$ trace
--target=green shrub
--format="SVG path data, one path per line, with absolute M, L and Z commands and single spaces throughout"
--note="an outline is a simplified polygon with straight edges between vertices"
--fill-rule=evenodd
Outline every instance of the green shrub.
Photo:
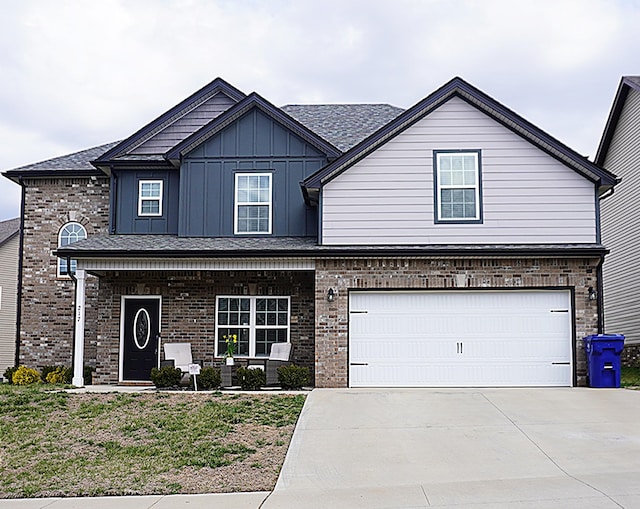
M 17 366 L 13 367 L 9 367 L 4 371 L 3 378 L 10 384 L 14 383 L 13 382 L 12 377 L 13 379 L 13 375 L 18 368 Z
M 259 368 L 249 368 L 239 367 L 237 370 L 237 375 L 240 386 L 242 390 L 259 390 L 262 386 L 266 385 L 266 375 L 263 369 Z
M 295 389 L 295 390 L 300 389 L 304 386 L 310 385 L 310 373 L 308 368 L 292 364 L 279 367 L 277 370 L 279 383 L 282 389 L 288 390 Z
M 39 372 L 33 368 L 29 368 L 25 366 L 20 366 L 15 371 L 12 376 L 12 381 L 14 385 L 29 385 L 39 383 L 41 383 L 41 378 Z
M 175 387 L 179 386 L 181 380 L 183 375 L 182 371 L 178 368 L 175 368 L 171 366 L 165 366 L 160 368 L 152 368 L 150 375 L 150 378 L 157 388 Z
M 212 367 L 206 367 L 201 369 L 201 371 L 197 378 L 198 389 L 206 390 L 217 389 L 221 386 L 221 375 L 220 370 Z
M 84 366 L 83 371 L 83 376 L 85 385 L 91 385 L 92 383 L 92 376 L 95 369 L 90 366 Z
M 72 380 L 73 369 L 62 366 L 58 366 L 53 370 L 48 371 L 47 375 L 43 376 L 47 383 L 54 384 L 70 384 Z M 43 370 L 44 373 L 44 367 Z
M 72 368 L 68 368 L 60 365 L 58 366 L 44 366 L 40 372 L 42 380 L 52 384 L 70 384 L 72 379 L 73 372 Z

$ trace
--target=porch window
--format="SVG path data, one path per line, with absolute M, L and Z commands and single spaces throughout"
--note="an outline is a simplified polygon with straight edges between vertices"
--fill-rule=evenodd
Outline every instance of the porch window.
M 271 220 L 272 212 L 272 174 L 236 174 L 235 189 L 235 221 L 234 233 L 239 234 L 270 234 L 272 230 Z
M 235 356 L 242 357 L 268 357 L 273 343 L 285 343 L 289 341 L 290 297 L 265 297 L 261 296 L 249 297 L 217 297 L 216 344 L 216 357 L 224 356 L 226 351 L 225 336 L 236 335 L 238 340 Z
M 138 210 L 138 216 L 162 216 L 163 180 L 140 180 L 139 183 Z
M 436 191 L 435 196 L 436 222 L 446 223 L 459 222 L 481 222 L 481 189 L 480 166 L 480 150 L 473 151 L 434 151 L 434 160 Z
M 64 225 L 60 230 L 58 236 L 58 248 L 63 247 L 77 241 L 87 239 L 87 234 L 86 229 L 80 224 L 76 222 L 71 222 Z M 76 260 L 71 260 L 69 265 L 66 258 L 58 258 L 58 277 L 65 277 L 76 272 L 77 263 Z

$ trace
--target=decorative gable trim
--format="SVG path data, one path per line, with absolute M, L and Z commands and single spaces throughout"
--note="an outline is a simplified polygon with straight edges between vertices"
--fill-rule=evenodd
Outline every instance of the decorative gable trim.
M 263 98 L 254 92 L 236 104 L 175 146 L 163 156 L 177 166 L 179 166 L 181 157 L 185 155 L 234 122 L 252 109 L 257 108 L 272 119 L 310 144 L 326 155 L 329 159 L 338 157 L 341 153 L 339 149 L 313 132 L 308 128 Z
M 236 102 L 246 98 L 245 94 L 220 78 L 216 79 L 187 98 L 145 126 L 138 131 L 103 154 L 92 163 L 97 167 L 109 164 L 113 158 L 126 154 L 149 139 L 155 134 L 196 108 L 203 103 L 218 93 L 223 93 Z
M 396 136 L 432 112 L 453 97 L 458 97 L 472 105 L 542 150 L 590 180 L 600 185 L 600 192 L 604 192 L 615 185 L 617 181 L 614 175 L 593 163 L 490 97 L 460 78 L 456 77 L 436 91 L 401 114 L 393 121 L 380 129 L 324 168 L 305 180 L 303 185 L 309 189 L 309 194 L 314 196 L 324 184 L 329 182 L 392 138 Z
M 640 76 L 626 76 L 621 78 L 610 112 L 595 158 L 595 163 L 599 165 L 603 165 L 605 161 L 608 152 L 628 95 L 630 90 L 633 89 L 640 92 Z

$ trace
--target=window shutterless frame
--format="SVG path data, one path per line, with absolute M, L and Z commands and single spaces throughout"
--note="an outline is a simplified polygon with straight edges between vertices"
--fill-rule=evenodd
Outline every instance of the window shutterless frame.
M 74 222 L 68 222 L 60 230 L 58 234 L 58 248 L 63 247 L 77 241 L 87 239 L 87 231 L 80 223 Z M 77 264 L 76 260 L 70 260 L 70 267 L 68 264 L 66 258 L 58 258 L 57 267 L 57 276 L 64 278 L 69 277 L 69 272 L 75 273 Z
M 224 338 L 235 335 L 237 340 L 234 357 L 247 358 L 268 357 L 272 343 L 285 343 L 290 342 L 290 297 L 265 295 L 255 296 L 217 296 L 216 301 L 216 332 L 215 357 L 222 357 L 226 355 L 226 344 Z
M 235 173 L 234 205 L 234 234 L 272 234 L 272 173 Z
M 462 150 L 433 150 L 434 189 L 434 223 L 439 224 L 474 224 L 483 223 L 482 191 L 481 150 L 474 149 Z
M 162 216 L 163 210 L 163 180 L 139 180 L 138 207 L 138 216 L 151 216 L 153 217 Z

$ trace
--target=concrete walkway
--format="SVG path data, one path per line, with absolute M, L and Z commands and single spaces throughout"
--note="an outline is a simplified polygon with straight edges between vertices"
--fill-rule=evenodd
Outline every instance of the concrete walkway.
M 263 505 L 265 509 L 304 507 L 309 508 L 462 508 L 599 508 L 640 507 L 640 392 L 621 389 L 538 388 L 534 389 L 499 389 L 315 390 L 307 400 L 275 490 Z

